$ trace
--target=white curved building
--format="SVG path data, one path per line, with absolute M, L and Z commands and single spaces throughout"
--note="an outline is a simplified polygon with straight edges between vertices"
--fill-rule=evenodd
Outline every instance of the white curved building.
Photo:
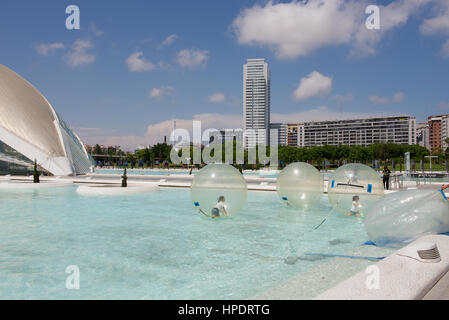
M 74 133 L 70 129 L 58 115 L 43 95 L 28 82 L 7 67 L 0 65 L 0 161 L 10 158 L 21 158 L 13 155 L 23 155 L 21 161 L 25 158 L 31 161 L 37 160 L 38 165 L 54 175 L 75 175 L 89 173 L 93 164 L 79 137 Z M 11 153 L 11 149 L 16 150 Z

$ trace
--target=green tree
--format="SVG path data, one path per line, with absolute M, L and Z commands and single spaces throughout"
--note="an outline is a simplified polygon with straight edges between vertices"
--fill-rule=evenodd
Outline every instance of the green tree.
M 126 188 L 128 186 L 127 183 L 127 170 L 125 167 L 124 172 L 122 178 L 121 186 L 122 188 Z
M 93 154 L 97 154 L 98 155 L 102 154 L 102 152 L 101 148 L 97 143 L 94 147 L 93 152 Z
M 154 157 L 158 158 L 160 162 L 161 161 L 170 160 L 170 154 L 172 147 L 172 146 L 165 143 L 158 143 L 151 148 L 151 150 L 154 155 Z
M 394 159 L 399 163 L 403 162 L 405 152 L 410 152 L 413 160 L 422 160 L 430 152 L 425 148 L 418 145 L 402 145 L 390 143 L 380 143 L 367 146 L 350 146 L 346 145 L 332 146 L 327 145 L 310 147 L 303 147 L 283 146 L 279 147 L 279 161 L 285 165 L 297 161 L 311 161 L 320 167 L 323 160 L 327 160 L 333 162 L 346 160 L 352 162 L 357 162 L 368 163 L 374 160 L 381 160 L 388 163 Z M 442 153 L 437 154 L 441 156 Z
M 349 159 L 351 154 L 350 153 L 351 147 L 347 145 L 339 145 L 337 150 L 336 152 L 336 156 L 335 160 L 340 160 L 340 161 Z
M 148 148 L 143 148 L 145 149 L 141 149 L 136 152 L 135 155 L 138 161 L 141 161 L 148 164 L 149 163 L 154 159 L 154 155 L 152 149 Z
M 125 158 L 125 159 L 128 163 L 129 166 L 130 164 L 132 169 L 134 167 L 136 163 L 136 159 L 135 155 L 134 155 L 130 153 L 128 153 Z
M 37 162 L 35 159 L 34 163 L 33 178 L 34 183 L 40 183 L 40 179 L 39 177 L 40 175 L 37 168 Z

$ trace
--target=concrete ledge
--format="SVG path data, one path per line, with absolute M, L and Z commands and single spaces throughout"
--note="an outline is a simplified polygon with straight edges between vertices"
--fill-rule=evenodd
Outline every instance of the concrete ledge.
M 143 193 L 149 193 L 158 191 L 159 189 L 158 185 L 143 184 L 139 184 L 129 185 L 125 188 L 122 188 L 120 184 L 115 185 L 107 184 L 101 185 L 103 184 L 95 184 L 91 185 L 82 185 L 77 188 L 76 192 L 81 195 L 86 196 L 103 196 L 112 195 L 114 196 L 119 195 L 123 195 Z
M 446 275 L 438 281 L 436 285 L 423 297 L 423 300 L 449 300 L 449 273 L 446 273 Z
M 315 298 L 318 300 L 415 300 L 424 298 L 436 284 L 446 275 L 449 270 L 449 237 L 441 235 L 431 235 L 422 237 L 409 245 L 406 248 L 420 242 L 436 242 L 441 256 L 441 262 L 435 263 L 425 263 L 409 258 L 397 255 L 402 249 L 392 254 L 382 261 L 375 264 L 379 271 L 379 289 L 369 289 L 367 285 L 367 280 L 370 274 L 363 271 L 333 287 Z
M 15 190 L 19 191 L 30 190 L 37 190 L 53 188 L 59 188 L 73 186 L 73 182 L 69 181 L 47 180 L 40 179 L 40 183 L 34 183 L 32 179 L 24 180 L 14 180 L 0 180 L 0 190 L 12 191 Z

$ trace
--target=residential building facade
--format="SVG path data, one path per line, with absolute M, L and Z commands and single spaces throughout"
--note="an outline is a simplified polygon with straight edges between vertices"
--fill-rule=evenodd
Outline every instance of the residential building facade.
M 446 144 L 444 140 L 447 136 L 447 119 L 449 115 L 440 115 L 436 116 L 428 116 L 429 138 L 430 151 L 437 151 L 441 148 L 443 148 Z
M 269 127 L 270 129 L 270 146 L 276 145 L 283 146 L 287 146 L 288 144 L 287 136 L 288 126 L 287 124 L 279 123 L 271 123 Z
M 449 137 L 449 115 L 445 115 L 442 119 L 441 126 L 441 142 L 443 153 L 448 147 L 449 149 L 449 145 L 446 141 Z
M 416 136 L 416 144 L 417 144 L 430 150 L 429 137 L 429 128 L 428 123 L 424 122 L 425 123 L 417 123 Z
M 305 127 L 303 123 L 290 123 L 288 124 L 287 125 L 287 145 L 290 146 L 299 146 L 304 145 L 304 129 Z
M 355 145 L 366 146 L 371 144 L 380 143 L 416 144 L 416 118 L 408 116 L 397 116 L 393 117 L 382 117 L 363 119 L 341 120 L 329 121 L 309 122 L 295 126 L 289 127 L 289 132 L 296 131 L 297 146 L 303 147 L 325 145 Z M 293 137 L 288 141 L 293 143 Z

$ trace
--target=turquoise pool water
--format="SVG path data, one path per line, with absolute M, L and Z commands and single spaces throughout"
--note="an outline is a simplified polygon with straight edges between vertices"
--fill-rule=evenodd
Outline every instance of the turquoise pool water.
M 74 187 L 36 191 L 0 191 L 0 299 L 245 299 L 270 288 L 291 277 L 313 268 L 322 261 L 299 260 L 292 264 L 286 264 L 285 259 L 290 256 L 300 256 L 308 252 L 343 254 L 361 245 L 368 238 L 361 219 L 332 214 L 318 230 L 312 231 L 331 210 L 327 197 L 323 196 L 317 208 L 306 213 L 285 209 L 274 192 L 249 192 L 247 204 L 240 214 L 230 219 L 212 220 L 196 213 L 191 203 L 188 190 L 163 189 L 155 193 L 122 197 L 83 197 L 76 194 Z M 68 275 L 65 271 L 68 265 L 77 265 L 80 271 L 80 290 L 67 290 L 65 284 Z

